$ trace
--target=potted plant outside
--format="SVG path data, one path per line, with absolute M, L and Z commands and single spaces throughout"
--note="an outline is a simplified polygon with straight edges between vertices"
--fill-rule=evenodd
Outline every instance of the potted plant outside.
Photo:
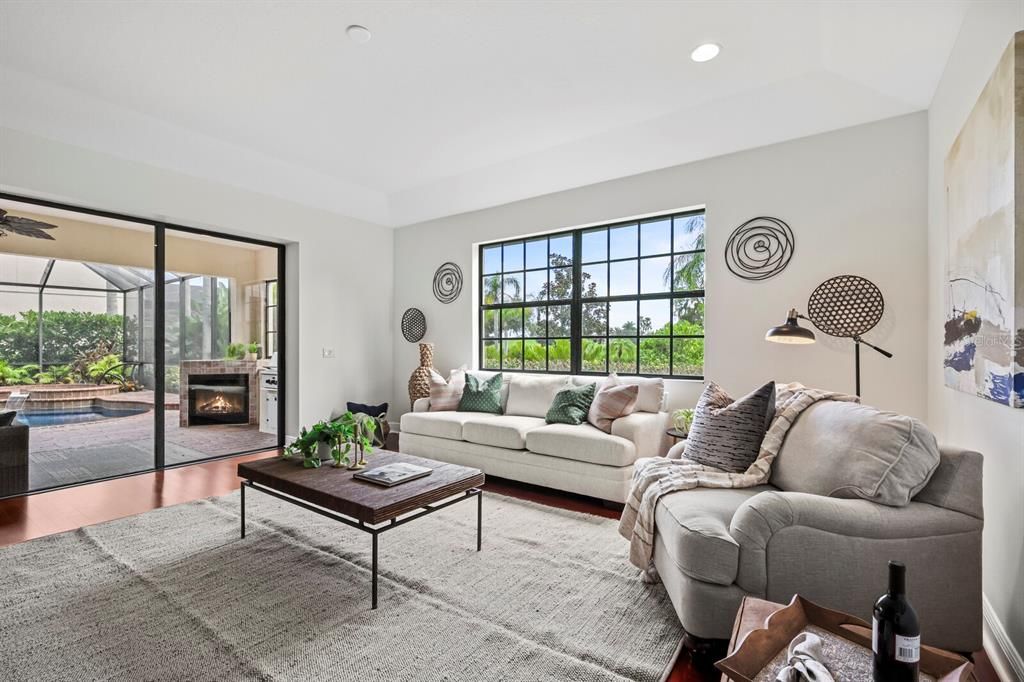
M 226 358 L 230 360 L 240 360 L 244 359 L 247 351 L 246 344 L 238 343 L 231 343 L 227 346 L 226 353 Z

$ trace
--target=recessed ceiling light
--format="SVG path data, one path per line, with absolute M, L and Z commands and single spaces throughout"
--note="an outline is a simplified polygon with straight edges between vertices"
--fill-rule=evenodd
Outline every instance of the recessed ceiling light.
M 712 43 L 705 43 L 696 47 L 691 53 L 691 59 L 695 62 L 701 63 L 709 61 L 717 57 L 721 50 L 721 48 L 718 44 Z
M 359 25 L 351 25 L 346 28 L 346 33 L 353 42 L 360 43 L 365 43 L 369 42 L 372 36 L 370 32 L 366 27 Z

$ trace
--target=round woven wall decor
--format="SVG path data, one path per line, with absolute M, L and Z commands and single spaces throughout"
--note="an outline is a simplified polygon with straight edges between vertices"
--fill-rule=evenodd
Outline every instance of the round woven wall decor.
M 770 217 L 758 217 L 747 221 L 735 229 L 729 237 L 725 251 L 726 262 L 729 269 L 740 278 L 750 281 L 760 281 L 777 275 L 786 268 L 792 257 L 795 246 L 794 236 L 791 228 L 782 220 Z
M 401 327 L 404 338 L 409 342 L 418 342 L 424 337 L 427 327 L 425 316 L 422 311 L 416 308 L 409 308 L 404 312 L 401 322 Z
M 851 338 L 860 336 L 875 327 L 881 319 L 884 312 L 884 299 L 880 290 L 874 283 L 862 277 L 851 275 L 841 275 L 826 280 L 813 291 L 809 299 L 807 308 L 808 316 L 814 325 L 827 334 L 838 337 Z
M 439 267 L 435 273 L 433 281 L 433 291 L 436 298 L 443 303 L 450 303 L 457 299 L 461 292 L 463 283 L 463 278 L 461 269 L 455 264 L 451 262 L 446 262 Z

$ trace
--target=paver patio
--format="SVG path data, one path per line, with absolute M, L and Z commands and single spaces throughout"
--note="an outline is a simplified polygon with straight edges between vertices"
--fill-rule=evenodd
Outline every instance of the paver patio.
M 152 411 L 141 414 L 76 424 L 33 427 L 30 432 L 29 484 L 32 490 L 153 469 L 153 441 L 154 423 Z M 260 432 L 256 425 L 215 425 L 180 428 L 177 410 L 168 408 L 165 414 L 165 462 L 170 465 L 200 460 L 212 457 L 277 447 L 276 436 Z M 122 393 L 137 400 L 144 396 Z M 152 405 L 152 391 L 147 398 Z

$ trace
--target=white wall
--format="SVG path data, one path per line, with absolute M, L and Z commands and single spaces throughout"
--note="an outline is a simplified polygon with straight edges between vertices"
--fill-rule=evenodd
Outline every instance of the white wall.
M 1019 652 L 1024 650 L 1024 458 L 1024 410 L 1016 410 L 944 387 L 942 367 L 942 332 L 945 315 L 944 288 L 947 252 L 944 189 L 944 158 L 1015 31 L 1024 29 L 1024 3 L 1014 0 L 1010 2 L 976 2 L 969 12 L 929 110 L 929 313 L 927 333 L 929 421 L 943 440 L 981 451 L 985 457 L 984 500 L 986 523 L 984 539 L 984 590 L 990 609 L 986 616 L 993 616 Z
M 835 274 L 862 274 L 878 284 L 886 297 L 886 314 L 880 326 L 866 337 L 896 355 L 889 361 L 869 350 L 864 354 L 863 379 L 865 402 L 924 418 L 926 411 L 924 355 L 920 344 L 926 330 L 926 116 L 920 113 L 598 184 L 397 229 L 395 239 L 395 308 L 394 395 L 398 406 L 408 407 L 406 381 L 418 361 L 417 347 L 403 340 L 396 321 L 406 307 L 421 307 L 429 323 L 426 340 L 435 343 L 436 366 L 446 373 L 449 368 L 472 363 L 476 314 L 472 300 L 475 243 L 696 205 L 706 205 L 708 246 L 706 375 L 734 392 L 747 392 L 766 380 L 790 381 L 854 392 L 852 342 L 824 338 L 814 346 L 788 346 L 763 342 L 765 330 L 783 322 L 789 306 L 805 309 L 808 296 L 819 283 Z M 725 269 L 723 252 L 729 231 L 747 219 L 762 215 L 779 217 L 791 224 L 797 238 L 793 262 L 780 276 L 756 284 L 738 279 Z M 460 265 L 467 280 L 462 296 L 452 304 L 440 304 L 431 293 L 432 272 L 448 259 Z M 701 388 L 700 382 L 673 381 L 670 394 L 673 405 L 695 404 Z
M 343 216 L 49 140 L 7 128 L 0 128 L 0 190 L 56 200 L 76 205 L 287 243 L 287 334 L 289 373 L 287 388 L 289 397 L 288 434 L 295 434 L 299 423 L 309 423 L 324 417 L 347 401 L 378 402 L 391 399 L 392 299 L 392 230 Z M 335 359 L 321 358 L 324 346 L 335 349 Z

